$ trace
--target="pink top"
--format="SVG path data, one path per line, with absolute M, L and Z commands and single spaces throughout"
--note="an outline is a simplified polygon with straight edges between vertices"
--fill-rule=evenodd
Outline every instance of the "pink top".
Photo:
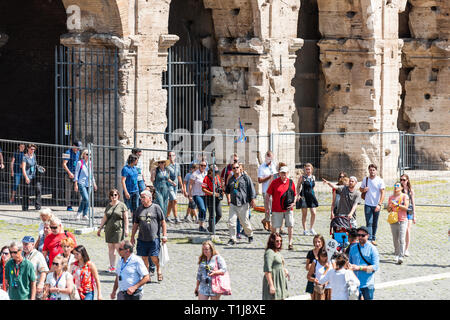
M 393 195 L 389 197 L 388 203 L 395 209 L 393 210 L 398 210 L 398 221 L 407 221 L 407 210 L 399 208 L 396 207 L 393 203 L 393 201 L 403 206 L 405 205 L 405 200 L 407 199 L 407 195 L 406 195 L 402 193 L 398 196 Z

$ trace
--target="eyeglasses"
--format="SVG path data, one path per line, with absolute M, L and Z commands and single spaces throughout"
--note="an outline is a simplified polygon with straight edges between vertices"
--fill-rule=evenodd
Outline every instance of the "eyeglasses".
M 368 235 L 369 234 L 357 234 L 358 237 L 364 237 Z
M 55 266 L 59 266 L 59 263 L 57 263 L 53 262 L 52 265 Z
M 232 167 L 233 171 L 235 169 L 239 169 L 239 167 Z
M 59 227 L 57 226 L 50 226 L 50 228 L 53 230 L 55 230 Z
M 110 194 L 110 197 L 119 196 L 118 194 Z

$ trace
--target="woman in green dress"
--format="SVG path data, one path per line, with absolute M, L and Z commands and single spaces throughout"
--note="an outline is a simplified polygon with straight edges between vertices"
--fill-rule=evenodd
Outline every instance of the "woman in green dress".
M 108 245 L 109 256 L 110 264 L 108 272 L 115 273 L 116 257 L 115 252 L 119 250 L 120 242 L 126 237 L 128 237 L 128 209 L 124 202 L 119 201 L 120 195 L 117 189 L 112 189 L 109 193 L 110 201 L 105 209 L 105 213 L 98 230 L 97 235 L 100 236 L 102 228 L 105 227 L 105 240 Z
M 284 260 L 280 252 L 282 248 L 282 236 L 278 233 L 271 233 L 268 240 L 264 256 L 264 270 L 263 287 L 262 300 L 282 300 L 287 298 L 288 296 L 287 280 L 289 279 L 289 274 L 286 268 L 284 268 Z

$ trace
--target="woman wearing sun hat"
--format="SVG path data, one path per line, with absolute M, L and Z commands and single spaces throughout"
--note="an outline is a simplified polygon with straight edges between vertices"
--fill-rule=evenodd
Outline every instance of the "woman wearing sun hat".
M 154 159 L 152 168 L 151 169 L 151 179 L 156 192 L 156 197 L 155 202 L 159 204 L 164 214 L 167 222 L 167 210 L 169 198 L 169 188 L 173 185 L 173 181 L 170 180 L 170 176 L 169 171 L 167 167 L 171 161 L 164 157 L 159 157 Z

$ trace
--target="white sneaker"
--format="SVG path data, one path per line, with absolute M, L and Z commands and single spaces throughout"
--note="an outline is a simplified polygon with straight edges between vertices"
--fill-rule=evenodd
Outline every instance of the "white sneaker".
M 394 261 L 397 265 L 399 261 L 399 257 L 397 256 L 395 256 Z
M 311 228 L 309 231 L 309 234 L 312 235 L 317 235 L 317 234 L 314 229 Z
M 408 250 L 406 250 L 404 254 L 405 257 L 409 257 L 409 255 L 410 255 Z
M 403 262 L 403 257 L 398 257 L 398 264 L 402 264 Z
M 181 223 L 181 221 L 178 217 L 175 219 L 175 223 Z
M 84 220 L 88 220 L 88 217 L 87 216 L 83 216 L 82 219 Z
M 81 220 L 82 214 L 83 213 L 77 213 L 76 218 L 77 220 Z
M 309 231 L 305 230 L 303 232 L 304 237 L 305 236 L 310 235 Z

